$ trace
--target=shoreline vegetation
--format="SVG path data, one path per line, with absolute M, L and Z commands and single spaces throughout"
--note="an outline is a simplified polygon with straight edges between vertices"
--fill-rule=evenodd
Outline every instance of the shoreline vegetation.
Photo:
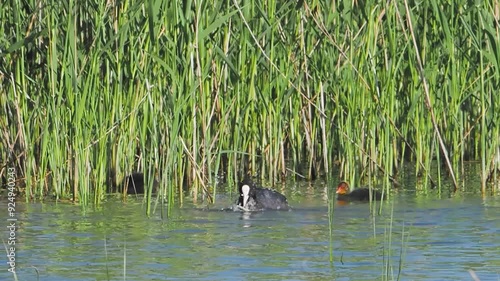
M 288 175 L 308 180 L 332 175 L 333 170 L 355 185 L 367 178 L 379 177 L 388 189 L 404 163 L 414 163 L 416 173 L 432 185 L 440 186 L 440 178 L 431 177 L 431 162 L 438 161 L 437 167 L 455 183 L 455 190 L 463 184 L 462 171 L 465 161 L 481 161 L 482 193 L 486 192 L 488 180 L 498 180 L 500 164 L 500 23 L 500 1 L 290 1 L 143 1 L 12 1 L 0 2 L 0 133 L 1 177 L 4 182 L 6 168 L 16 168 L 19 188 L 26 196 L 26 200 L 42 200 L 47 196 L 88 204 L 99 204 L 111 186 L 115 186 L 134 171 L 144 172 L 145 178 L 159 180 L 160 192 L 168 202 L 182 201 L 185 194 L 202 200 L 215 198 L 217 178 L 234 181 L 248 173 L 270 182 L 282 180 Z M 151 191 L 145 197 L 151 203 Z M 149 180 L 148 191 L 154 187 Z

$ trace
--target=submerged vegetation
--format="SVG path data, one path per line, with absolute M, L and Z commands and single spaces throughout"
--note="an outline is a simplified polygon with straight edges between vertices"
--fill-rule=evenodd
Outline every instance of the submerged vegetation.
M 331 175 L 334 168 L 353 183 L 377 175 L 387 183 L 396 180 L 398 171 L 404 162 L 415 163 L 415 172 L 433 183 L 440 182 L 430 176 L 430 164 L 435 160 L 460 187 L 463 161 L 481 160 L 483 190 L 489 177 L 496 179 L 500 161 L 500 100 L 498 93 L 500 78 L 499 1 L 253 1 L 62 1 L 13 0 L 0 2 L 0 93 L 1 169 L 15 167 L 27 199 L 51 195 L 57 198 L 72 198 L 84 204 L 100 202 L 107 190 L 133 171 L 143 171 L 148 179 L 159 178 L 162 197 L 171 200 L 177 195 L 187 193 L 195 198 L 213 198 L 218 176 L 233 180 L 248 173 L 273 181 L 288 175 L 309 179 Z

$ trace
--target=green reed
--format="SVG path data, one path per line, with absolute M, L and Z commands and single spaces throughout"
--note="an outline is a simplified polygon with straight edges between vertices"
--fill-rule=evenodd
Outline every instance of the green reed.
M 407 229 L 407 225 L 403 222 L 401 229 L 400 244 L 398 245 L 398 238 L 395 234 L 398 230 L 394 226 L 394 205 L 392 204 L 391 206 L 389 218 L 387 219 L 384 233 L 383 254 L 383 273 L 381 274 L 382 280 L 400 280 L 403 272 L 403 266 L 406 256 L 407 244 L 410 238 L 410 233 Z M 393 261 L 393 257 L 399 256 L 399 259 L 397 260 L 397 265 L 395 264 L 396 260 Z M 399 255 L 397 253 L 398 249 L 394 248 L 399 245 Z M 375 237 L 375 222 L 373 226 Z M 395 240 L 392 240 L 394 236 Z
M 2 167 L 14 165 L 23 173 L 26 199 L 41 199 L 48 195 L 58 199 L 70 198 L 85 205 L 102 201 L 110 186 L 116 186 L 131 171 L 141 171 L 147 175 L 148 192 L 153 186 L 153 178 L 160 181 L 160 201 L 183 203 L 184 196 L 211 201 L 215 198 L 219 174 L 233 181 L 248 173 L 274 182 L 288 175 L 311 179 L 328 174 L 335 167 L 354 185 L 368 179 L 382 178 L 386 187 L 397 180 L 398 171 L 405 162 L 415 162 L 415 172 L 435 184 L 441 182 L 432 177 L 431 163 L 435 162 L 459 182 L 464 161 L 481 160 L 483 188 L 498 168 L 500 101 L 496 96 L 499 81 L 498 19 L 494 12 L 499 1 L 460 2 L 428 1 L 414 3 L 391 1 L 366 1 L 361 5 L 354 1 L 270 2 L 206 1 L 83 2 L 71 1 L 67 3 L 12 0 L 0 4 L 0 85 L 2 113 L 0 117 Z M 145 198 L 148 204 L 153 198 L 149 191 Z

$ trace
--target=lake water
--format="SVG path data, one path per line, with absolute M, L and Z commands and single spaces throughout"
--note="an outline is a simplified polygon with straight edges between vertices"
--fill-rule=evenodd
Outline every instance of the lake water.
M 436 191 L 417 192 L 414 185 L 393 193 L 391 199 L 383 204 L 381 212 L 370 212 L 370 204 L 340 204 L 335 201 L 331 244 L 327 202 L 325 191 L 327 187 L 334 189 L 335 184 L 319 181 L 311 183 L 297 183 L 285 191 L 293 207 L 293 211 L 271 211 L 250 213 L 219 211 L 234 202 L 229 195 L 218 195 L 216 204 L 207 210 L 189 203 L 174 209 L 170 219 L 161 219 L 159 210 L 150 218 L 145 217 L 142 201 L 129 198 L 128 202 L 111 200 L 98 209 L 83 213 L 79 206 L 61 203 L 18 203 L 16 207 L 17 224 L 16 241 L 16 269 L 19 280 L 265 280 L 397 280 L 471 280 L 470 269 L 482 280 L 500 280 L 500 195 L 483 197 L 477 192 L 463 191 L 454 196 L 439 196 Z M 8 226 L 6 201 L 0 202 L 0 222 Z M 14 280 L 13 275 L 7 271 L 8 265 L 3 262 L 0 280 Z M 1 235 L 5 245 L 9 234 L 5 227 Z M 333 249 L 333 262 L 330 262 L 330 249 Z

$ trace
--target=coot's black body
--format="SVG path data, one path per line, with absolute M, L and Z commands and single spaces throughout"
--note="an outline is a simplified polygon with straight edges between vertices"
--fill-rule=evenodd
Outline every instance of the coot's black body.
M 283 210 L 288 210 L 289 208 L 287 200 L 285 196 L 280 193 L 276 191 L 265 188 L 258 187 L 253 183 L 249 181 L 245 181 L 239 184 L 239 190 L 240 196 L 239 196 L 237 204 L 241 209 L 249 211 L 257 211 L 266 209 Z

